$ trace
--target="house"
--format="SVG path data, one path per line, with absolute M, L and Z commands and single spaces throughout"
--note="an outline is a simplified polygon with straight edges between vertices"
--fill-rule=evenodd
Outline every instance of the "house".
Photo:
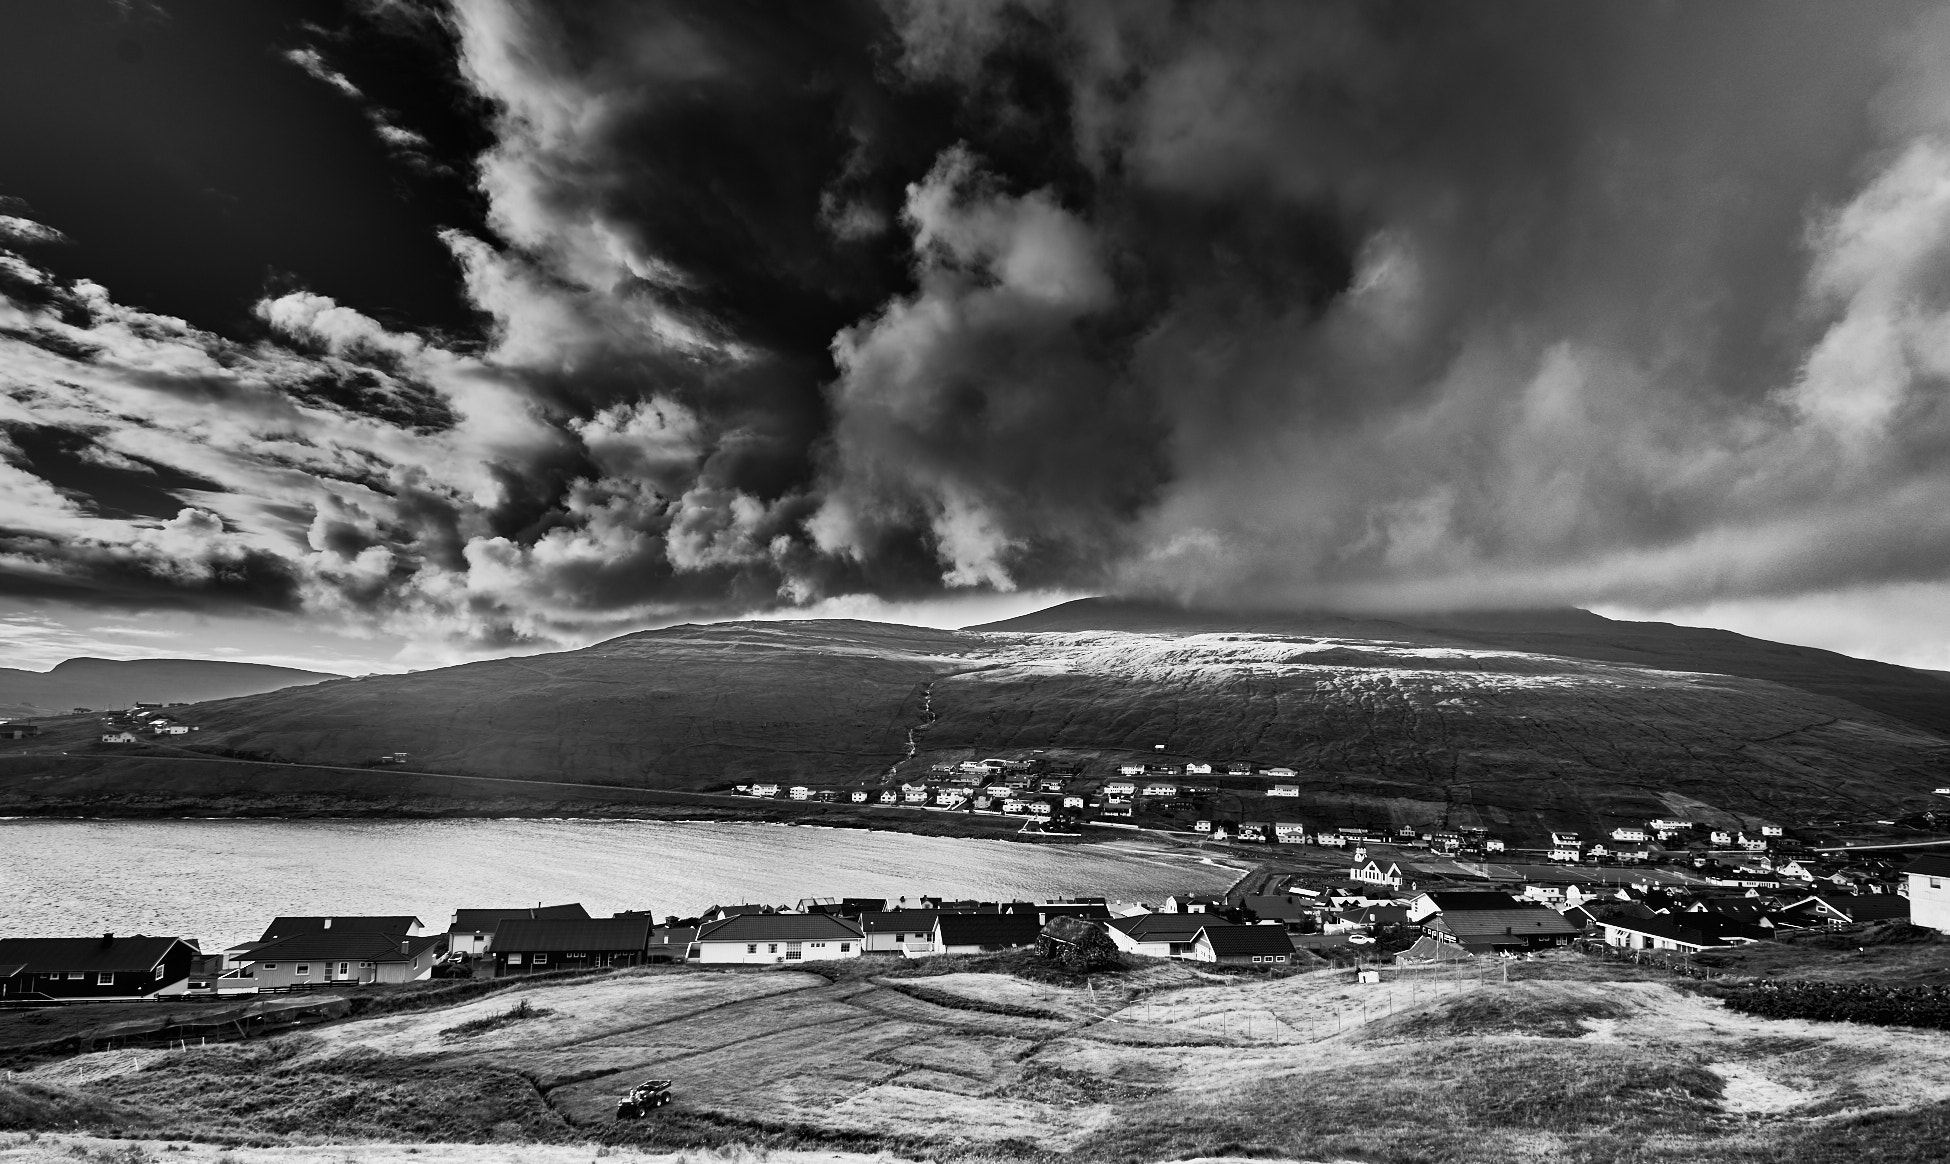
M 1190 762 L 1185 765 L 1184 770 L 1185 775 L 1211 775 L 1213 771 L 1213 764 L 1204 762 Z
M 1038 790 L 1043 793 L 1058 794 L 1063 792 L 1066 782 L 1063 778 L 1052 777 L 1039 780 L 1037 784 Z
M 1238 826 L 1236 840 L 1245 843 L 1265 843 L 1269 841 L 1272 835 L 1272 828 L 1269 822 L 1243 822 Z
M 1338 829 L 1330 828 L 1316 834 L 1314 838 L 1314 845 L 1330 847 L 1346 847 L 1347 839 Z
M 880 793 L 877 799 L 880 804 L 889 805 L 896 803 L 898 799 L 898 794 L 892 790 L 885 790 Z
M 995 783 L 987 786 L 982 790 L 993 798 L 1008 798 L 1015 790 L 1012 786 L 1006 783 Z
M 1133 815 L 1132 808 L 1128 802 L 1106 802 L 1099 810 L 1100 817 L 1111 818 L 1127 818 Z
M 99 936 L 63 938 L 0 938 L 0 1000 L 17 1001 L 25 999 L 108 1000 L 145 998 L 183 990 L 199 952 L 194 944 L 177 937 L 123 936 L 106 933 Z
M 1709 840 L 1711 844 L 1724 846 L 1733 844 L 1733 837 L 1730 832 L 1720 829 L 1710 831 Z
M 1896 894 L 1874 894 L 1854 895 L 1828 894 L 1809 896 L 1784 907 L 1780 912 L 1793 922 L 1836 927 L 1882 921 L 1913 921 L 1913 899 Z
M 138 738 L 134 733 L 126 730 L 118 730 L 103 733 L 100 738 L 102 743 L 109 744 L 129 744 L 136 743 Z
M 1227 764 L 1227 774 L 1233 776 L 1249 776 L 1253 774 L 1255 768 L 1251 762 L 1238 761 Z
M 1282 925 L 1223 925 L 1201 928 L 1193 939 L 1188 956 L 1193 960 L 1231 965 L 1288 966 L 1294 961 L 1295 948 Z
M 1003 802 L 1002 808 L 1004 813 L 1011 814 L 1022 814 L 1026 812 L 1029 806 L 1029 802 L 1015 799 L 1008 799 Z
M 1404 876 L 1398 864 L 1392 863 L 1384 869 L 1376 861 L 1371 859 L 1364 864 L 1354 866 L 1349 872 L 1349 881 L 1369 884 L 1384 885 L 1398 889 L 1403 886 Z
M 1762 824 L 1759 831 L 1761 836 L 1765 838 L 1778 838 L 1784 836 L 1784 830 L 1782 826 Z
M 1194 832 L 1203 833 L 1210 833 L 1214 824 L 1208 819 L 1201 819 L 1193 822 L 1192 828 Z
M 1441 942 L 1451 942 L 1472 953 L 1519 953 L 1561 946 L 1579 935 L 1578 926 L 1547 905 L 1514 899 L 1505 893 L 1484 896 L 1504 899 L 1493 907 L 1445 907 L 1422 919 L 1422 933 Z M 1478 897 L 1475 892 L 1463 897 Z
M 1445 910 L 1458 911 L 1501 910 L 1520 903 L 1509 894 L 1496 891 L 1438 891 L 1420 893 L 1410 900 L 1406 908 L 1405 920 L 1413 924 L 1419 924 Z M 1532 893 L 1533 889 L 1542 888 L 1532 886 L 1525 889 L 1525 901 L 1547 901 L 1552 899 L 1546 892 Z
M 1903 871 L 1906 875 L 1911 924 L 1935 929 L 1950 934 L 1950 855 L 1932 853 L 1914 858 Z
M 1691 829 L 1694 822 L 1685 819 L 1673 818 L 1656 818 L 1648 822 L 1648 827 L 1655 831 L 1666 832 L 1677 832 Z
M 330 931 L 379 933 L 391 936 L 421 936 L 425 931 L 419 918 L 409 915 L 315 916 L 296 915 L 279 915 L 269 924 L 259 939 L 260 944 L 298 935 Z
M 1174 913 L 1216 913 L 1224 908 L 1224 898 L 1212 895 L 1176 894 L 1166 898 L 1161 907 L 1161 912 Z
M 153 730 L 155 735 L 168 735 L 175 736 L 184 735 L 201 729 L 198 726 L 172 722 L 165 724 L 157 724 Z
M 1288 767 L 1274 767 L 1261 770 L 1260 775 L 1266 778 L 1278 780 L 1290 780 L 1298 777 L 1298 771 Z
M 792 786 L 788 793 L 789 798 L 796 801 L 804 801 L 809 799 L 811 795 L 811 790 L 805 786 Z
M 1301 792 L 1297 785 L 1285 784 L 1276 784 L 1266 790 L 1265 795 L 1269 797 L 1297 798 Z
M 852 791 L 849 798 L 851 803 L 860 804 L 868 802 L 870 793 L 864 791 Z
M 916 952 L 931 952 L 935 920 L 940 916 L 940 910 L 924 909 L 866 912 L 859 917 L 862 934 L 862 951 L 869 953 L 905 953 L 911 947 L 922 947 Z
M 1714 921 L 1702 915 L 1688 914 L 1683 919 L 1663 916 L 1644 918 L 1616 915 L 1598 919 L 1607 945 L 1625 949 L 1658 950 L 1692 953 L 1705 949 L 1719 949 L 1756 940 L 1742 934 L 1738 924 Z
M 1288 895 L 1248 895 L 1242 899 L 1241 905 L 1251 916 L 1260 922 L 1277 922 L 1288 928 L 1296 926 L 1311 916 L 1314 907 L 1309 903 Z
M 641 965 L 646 962 L 654 925 L 647 912 L 606 918 L 568 917 L 510 919 L 502 922 L 495 933 L 492 945 L 495 977 L 583 969 Z
M 1178 787 L 1172 783 L 1154 781 L 1146 783 L 1141 790 L 1141 796 L 1156 798 L 1175 798 L 1178 794 Z
M 1063 797 L 1062 804 L 1065 809 L 1082 810 L 1086 805 L 1085 798 L 1079 795 L 1067 795 Z
M 1134 781 L 1126 779 L 1106 781 L 1103 787 L 1104 794 L 1108 797 L 1128 797 L 1136 795 L 1138 785 Z
M 1300 844 L 1304 842 L 1305 838 L 1304 824 L 1300 822 L 1276 822 L 1274 826 L 1275 836 L 1279 843 L 1292 844 Z
M 1367 932 L 1379 929 L 1390 930 L 1409 923 L 1408 906 L 1371 904 L 1343 909 L 1324 923 L 1321 929 L 1328 933 Z
M 940 806 L 949 807 L 958 805 L 967 799 L 967 793 L 957 789 L 940 789 L 934 795 L 934 802 Z
M 1047 817 L 1052 815 L 1052 807 L 1044 801 L 1030 801 L 1028 805 L 1028 812 L 1030 816 Z
M 38 737 L 40 733 L 39 725 L 10 722 L 0 725 L 0 739 L 16 740 L 34 738 Z
M 1581 839 L 1579 833 L 1559 830 L 1553 830 L 1550 835 L 1550 843 L 1552 848 L 1581 848 Z
M 1124 764 L 1119 767 L 1119 775 L 1125 777 L 1141 777 L 1144 773 L 1146 767 L 1142 764 Z
M 1547 852 L 1548 859 L 1553 861 L 1574 863 L 1582 860 L 1582 852 L 1577 848 L 1552 848 Z
M 1105 923 L 1106 931 L 1120 951 L 1149 957 L 1170 958 L 1190 957 L 1194 943 L 1202 930 L 1233 924 L 1208 914 L 1149 913 L 1111 919 Z
M 858 957 L 863 945 L 861 928 L 850 921 L 825 914 L 771 913 L 736 916 L 701 926 L 694 944 L 697 962 L 712 964 L 768 964 Z
M 917 789 L 907 789 L 902 792 L 902 798 L 905 803 L 910 804 L 925 805 L 931 796 L 925 787 Z
M 776 798 L 780 791 L 780 785 L 769 784 L 755 784 L 751 786 L 750 795 L 761 798 Z
M 1620 842 L 1644 842 L 1651 838 L 1646 829 L 1634 826 L 1620 826 L 1612 830 L 1610 834 L 1612 840 Z
M 504 921 L 523 918 L 573 918 L 586 919 L 590 916 L 579 902 L 564 905 L 500 909 L 457 909 L 447 932 L 448 952 L 476 956 L 489 952 L 497 925 Z
M 237 959 L 242 964 L 240 976 L 252 979 L 258 992 L 329 984 L 354 985 L 409 982 L 430 978 L 436 948 L 445 940 L 444 935 L 420 935 L 342 928 L 301 932 L 259 944 Z
M 1506 850 L 1506 842 L 1501 839 L 1493 837 L 1486 837 L 1481 844 L 1486 853 L 1493 852 L 1502 852 Z
M 937 917 L 932 937 L 933 952 L 945 954 L 970 954 L 1036 945 L 1043 923 L 1035 912 L 1025 913 L 944 913 Z

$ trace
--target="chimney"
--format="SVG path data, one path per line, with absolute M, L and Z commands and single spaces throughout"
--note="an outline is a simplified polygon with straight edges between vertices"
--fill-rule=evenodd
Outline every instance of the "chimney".
M 323 928 L 329 930 L 332 926 L 333 919 L 328 917 L 323 920 Z
M 107 947 L 114 945 L 115 937 L 113 932 L 104 932 L 102 939 L 102 946 Z
M 400 943 L 400 952 L 403 956 L 407 956 L 409 953 L 409 941 L 403 938 Z

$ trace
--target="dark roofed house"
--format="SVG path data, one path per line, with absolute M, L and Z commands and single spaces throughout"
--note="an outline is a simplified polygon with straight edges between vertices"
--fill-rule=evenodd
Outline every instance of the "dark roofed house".
M 940 911 L 916 909 L 864 913 L 858 918 L 862 931 L 863 951 L 874 953 L 905 953 L 911 946 L 924 951 L 931 949 L 936 920 L 941 916 Z
M 1505 895 L 1490 895 L 1504 897 L 1504 904 L 1483 903 L 1487 908 L 1441 908 L 1421 919 L 1423 934 L 1460 945 L 1471 953 L 1531 951 L 1561 945 L 1578 936 L 1579 927 L 1543 904 L 1518 902 Z
M 411 935 L 364 930 L 341 929 L 335 926 L 260 943 L 234 958 L 241 966 L 240 977 L 249 979 L 258 991 L 318 986 L 408 982 L 429 978 L 436 948 L 444 942 L 444 935 Z
M 1300 898 L 1286 895 L 1248 895 L 1242 899 L 1243 908 L 1259 921 L 1277 921 L 1289 927 L 1297 925 L 1309 918 L 1316 907 Z
M 1823 894 L 1809 896 L 1791 904 L 1780 912 L 1793 922 L 1835 927 L 1879 921 L 1911 920 L 1911 899 L 1895 894 Z
M 770 913 L 737 915 L 702 925 L 694 944 L 699 962 L 713 964 L 767 964 L 858 957 L 862 948 L 862 928 L 846 919 L 824 914 Z
M 499 922 L 491 949 L 496 977 L 567 970 L 642 965 L 651 942 L 652 919 L 646 915 L 605 918 L 515 918 Z
M 0 938 L 0 998 L 9 1001 L 45 999 L 103 1000 L 150 997 L 160 993 L 177 993 L 186 981 L 199 950 L 179 937 L 118 936 L 106 935 L 69 938 Z
M 1704 913 L 1678 913 L 1641 918 L 1615 914 L 1601 920 L 1607 944 L 1618 948 L 1693 953 L 1705 949 L 1718 949 L 1765 939 L 1771 936 L 1770 931 L 1741 923 L 1723 920 Z
M 276 917 L 260 938 L 259 942 L 270 942 L 297 935 L 333 930 L 340 932 L 363 932 L 393 935 L 417 936 L 424 930 L 419 918 L 408 915 L 384 916 L 294 916 Z
M 463 909 L 456 910 L 447 935 L 449 952 L 478 956 L 489 951 L 496 928 L 503 921 L 528 918 L 559 919 L 588 919 L 590 915 L 580 903 L 571 903 L 562 905 L 499 909 L 495 908 Z
M 1200 930 L 1234 924 L 1214 915 L 1150 913 L 1110 919 L 1106 926 L 1106 932 L 1121 952 L 1161 958 L 1189 957 Z
M 1059 902 L 1038 904 L 1028 908 L 1027 912 L 1034 912 L 1043 925 L 1055 918 L 1067 916 L 1097 921 L 1107 921 L 1111 916 L 1106 904 L 1099 902 Z M 1026 912 L 1017 910 L 1013 912 Z
M 1275 966 L 1286 967 L 1294 963 L 1295 947 L 1281 925 L 1222 925 L 1201 928 L 1193 941 L 1190 956 L 1194 960 L 1232 965 Z
M 1435 891 L 1421 893 L 1409 902 L 1407 917 L 1409 921 L 1418 923 L 1437 912 L 1444 910 L 1483 910 L 1509 908 L 1519 900 L 1511 894 L 1498 891 L 1478 890 L 1461 891 Z
M 1036 945 L 1043 924 L 1035 913 L 944 913 L 937 918 L 934 934 L 934 952 L 950 954 L 975 953 Z

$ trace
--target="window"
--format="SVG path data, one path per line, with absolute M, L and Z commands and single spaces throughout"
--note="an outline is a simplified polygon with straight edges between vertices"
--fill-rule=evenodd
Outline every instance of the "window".
M 81 972 L 68 972 L 65 977 L 69 980 L 82 980 L 85 978 L 85 974 Z
M 523 955 L 520 953 L 509 953 L 506 959 L 508 965 L 523 965 Z
M 274 963 L 264 963 L 261 968 L 268 970 L 275 970 L 278 968 L 278 964 Z
M 840 945 L 840 953 L 846 953 L 851 951 L 851 943 L 843 942 Z
M 588 954 L 584 953 L 570 953 L 565 955 L 565 957 L 573 959 L 586 958 Z
M 757 953 L 757 943 L 747 943 L 747 954 L 753 954 Z
M 295 973 L 300 976 L 308 976 L 310 971 L 309 964 L 298 964 L 295 968 Z
M 533 963 L 537 965 L 546 964 L 549 960 L 549 954 L 537 952 L 533 956 Z
M 159 981 L 163 979 L 165 975 L 165 968 L 159 965 L 155 969 L 154 974 L 154 978 Z
M 768 953 L 777 953 L 779 948 L 777 943 L 768 943 Z
M 1287 956 L 1275 956 L 1274 961 L 1281 963 L 1287 961 Z
M 96 985 L 114 985 L 115 976 L 112 972 L 102 972 L 96 974 Z
M 349 964 L 345 962 L 340 962 L 338 969 L 338 974 L 341 976 L 345 976 L 349 974 Z
M 1940 878 L 1933 876 L 1929 878 L 1929 887 L 1932 889 L 1939 889 L 1942 887 Z

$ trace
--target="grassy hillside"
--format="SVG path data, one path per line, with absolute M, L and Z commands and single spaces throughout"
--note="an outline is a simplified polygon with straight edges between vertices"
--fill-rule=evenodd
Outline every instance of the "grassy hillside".
M 628 636 L 579 651 L 292 689 L 197 706 L 187 754 L 360 768 L 384 753 L 407 752 L 412 770 L 562 783 L 565 804 L 618 800 L 598 789 L 721 790 L 755 780 L 878 787 L 897 765 L 904 774 L 936 760 L 1043 750 L 1084 760 L 1096 774 L 1134 755 L 1289 765 L 1301 771 L 1307 817 L 1477 824 L 1526 832 L 1671 813 L 1732 824 L 1886 816 L 1928 805 L 1930 788 L 1950 781 L 1950 739 L 1884 707 L 1925 698 L 1937 677 L 1734 637 L 1719 648 L 1748 672 L 1771 666 L 1794 682 L 1710 670 L 1695 657 L 1671 658 L 1686 635 L 1569 612 L 1453 620 L 1439 629 L 1331 618 L 1272 620 L 1260 626 L 1121 605 L 1070 606 L 998 627 L 957 633 L 841 620 L 688 626 Z M 167 812 L 164 789 L 182 790 L 180 767 L 144 776 L 88 758 L 107 749 L 80 735 L 0 746 L 0 758 L 37 754 L 46 760 L 0 762 L 0 806 L 8 811 L 103 810 L 117 798 Z M 221 812 L 225 796 L 275 804 L 279 796 L 321 795 L 303 805 L 324 812 L 334 796 L 368 805 L 470 797 L 468 788 L 426 792 L 400 772 L 310 776 L 269 768 L 197 775 L 210 785 L 182 803 Z M 1630 649 L 1661 664 L 1590 657 Z M 480 787 L 483 803 L 502 804 L 507 790 Z
M 339 677 L 328 673 L 240 662 L 175 659 L 116 660 L 78 658 L 66 660 L 45 673 L 0 667 L 0 715 L 23 718 L 66 713 L 79 706 L 98 710 L 127 707 L 135 702 L 197 702 L 263 693 L 298 685 L 314 684 Z
M 0 1094 L 0 1126 L 41 1133 L 51 1160 L 90 1153 L 74 1138 L 87 1131 L 197 1143 L 169 1149 L 185 1161 L 403 1158 L 385 1145 L 422 1145 L 415 1158 L 447 1159 L 437 1142 L 473 1143 L 468 1160 L 542 1160 L 548 1145 L 579 1145 L 582 1159 L 639 1150 L 713 1159 L 785 1158 L 1039 1164 L 1241 1158 L 1475 1164 L 1579 1160 L 1597 1164 L 1807 1164 L 1938 1161 L 1950 1117 L 1950 1045 L 1931 1031 L 1753 1017 L 1634 969 L 1566 953 L 1510 966 L 1385 972 L 1380 983 L 1358 984 L 1349 970 L 1213 974 L 1186 963 L 1148 962 L 1080 981 L 1051 976 L 1030 954 L 859 962 L 729 973 L 658 967 L 520 985 L 441 1009 L 393 1013 L 185 1053 L 132 1048 L 49 1062 L 12 1076 Z M 641 1121 L 616 1121 L 614 1105 L 632 1084 L 651 1076 L 673 1079 L 672 1102 Z

